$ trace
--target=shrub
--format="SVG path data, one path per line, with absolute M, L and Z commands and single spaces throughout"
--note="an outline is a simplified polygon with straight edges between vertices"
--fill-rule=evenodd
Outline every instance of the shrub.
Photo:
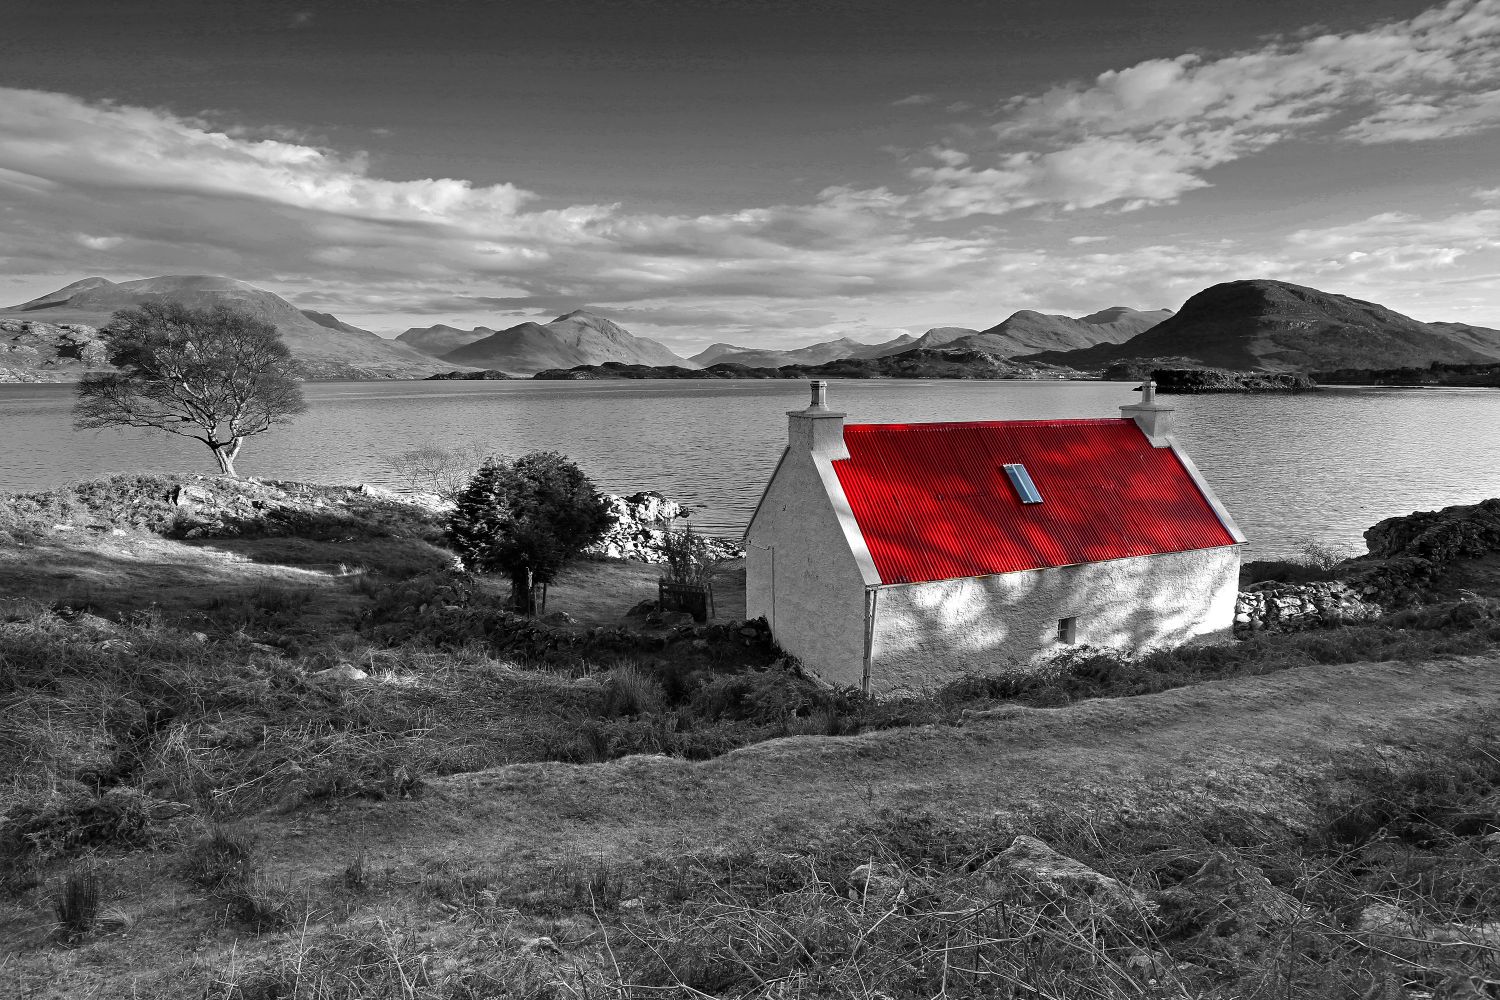
M 210 833 L 196 841 L 189 850 L 183 864 L 182 874 L 187 880 L 207 889 L 216 889 L 227 884 L 248 881 L 255 868 L 252 839 L 216 826 Z
M 5 815 L 6 822 L 0 826 L 0 857 L 22 858 L 29 855 L 39 862 L 66 855 L 85 848 L 103 846 L 139 846 L 148 840 L 151 820 L 151 799 L 136 789 L 120 787 L 98 796 L 81 788 L 50 792 L 16 803 Z
M 432 441 L 387 459 L 387 466 L 412 489 L 430 492 L 450 501 L 456 500 L 490 456 L 489 450 L 473 442 L 449 448 Z
M 98 876 L 91 870 L 69 872 L 62 881 L 53 903 L 60 931 L 67 940 L 73 940 L 87 933 L 93 927 L 99 911 L 100 885 Z
M 283 879 L 254 876 L 245 880 L 224 883 L 215 893 L 215 897 L 224 905 L 226 917 L 232 922 L 259 933 L 284 927 L 292 922 L 297 898 L 289 883 Z
M 661 540 L 658 546 L 665 560 L 664 579 L 670 582 L 685 584 L 702 585 L 709 583 L 720 569 L 723 561 L 714 556 L 708 540 L 700 535 L 695 535 L 690 526 L 680 531 L 670 529 L 663 531 Z
M 450 543 L 461 556 L 467 568 L 481 572 L 503 572 L 510 575 L 516 609 L 530 614 L 535 610 L 531 595 L 533 582 L 550 582 L 564 565 L 603 536 L 611 522 L 610 509 L 587 476 L 572 462 L 557 452 L 532 452 L 513 461 L 489 459 L 457 499 L 446 533 Z
M 779 721 L 791 716 L 802 714 L 821 704 L 826 696 L 807 682 L 781 670 L 749 672 L 718 677 L 705 684 L 694 696 L 691 705 L 694 714 L 710 721 L 724 719 L 761 722 Z
M 603 713 L 607 716 L 633 716 L 660 710 L 666 701 L 662 685 L 650 675 L 635 665 L 625 664 L 611 669 L 604 680 L 604 698 Z

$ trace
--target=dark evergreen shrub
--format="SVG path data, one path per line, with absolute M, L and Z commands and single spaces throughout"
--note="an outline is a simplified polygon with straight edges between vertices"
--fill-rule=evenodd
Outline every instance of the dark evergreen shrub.
M 587 476 L 573 462 L 557 452 L 533 452 L 514 460 L 494 459 L 487 461 L 457 500 L 448 524 L 447 539 L 470 571 L 507 574 L 512 580 L 516 609 L 530 614 L 532 583 L 547 583 L 586 547 L 601 539 L 610 526 L 609 508 Z

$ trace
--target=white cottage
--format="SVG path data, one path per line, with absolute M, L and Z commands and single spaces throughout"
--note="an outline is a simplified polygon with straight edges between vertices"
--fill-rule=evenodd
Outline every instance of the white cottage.
M 1030 668 L 1075 643 L 1138 652 L 1231 631 L 1243 535 L 1171 434 L 1172 408 L 1157 401 L 1151 382 L 1119 418 L 898 424 L 849 424 L 826 404 L 827 382 L 814 381 L 809 408 L 789 413 L 789 442 L 746 531 L 747 616 L 765 616 L 778 643 L 826 684 L 858 686 L 875 694 L 932 688 L 965 673 Z

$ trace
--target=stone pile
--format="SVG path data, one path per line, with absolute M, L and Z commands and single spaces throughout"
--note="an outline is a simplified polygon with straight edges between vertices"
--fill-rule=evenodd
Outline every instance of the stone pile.
M 624 496 L 605 494 L 613 524 L 603 539 L 585 551 L 585 555 L 653 563 L 666 562 L 661 546 L 666 532 L 673 522 L 686 516 L 685 507 L 653 490 Z M 710 536 L 703 536 L 711 558 L 726 560 L 741 558 L 744 553 L 742 548 L 730 541 Z
M 1234 628 L 1236 633 L 1317 626 L 1371 620 L 1382 614 L 1383 608 L 1342 581 L 1319 581 L 1305 584 L 1266 582 L 1253 585 L 1238 595 L 1235 611 Z

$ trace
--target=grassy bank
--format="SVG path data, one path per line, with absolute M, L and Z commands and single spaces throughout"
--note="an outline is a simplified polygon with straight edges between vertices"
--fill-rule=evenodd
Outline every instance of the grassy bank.
M 806 820 L 697 831 L 676 845 L 624 848 L 613 832 L 656 818 L 663 828 L 723 795 L 759 759 L 769 788 L 784 775 L 793 802 L 810 761 L 860 759 L 897 779 L 961 782 L 958 760 L 1003 768 L 1012 750 L 981 764 L 995 736 L 1049 711 L 1073 711 L 1087 733 L 1097 705 L 1119 704 L 1101 733 L 1126 732 L 1186 690 L 1220 712 L 1237 687 L 1354 663 L 1413 663 L 1489 654 L 1500 637 L 1500 605 L 1483 596 L 1415 608 L 1379 621 L 1127 658 L 1082 652 L 1032 676 L 972 677 L 926 696 L 877 703 L 810 684 L 754 627 L 644 628 L 628 617 L 635 569 L 605 562 L 586 565 L 554 595 L 579 621 L 543 626 L 500 612 L 501 585 L 454 571 L 435 513 L 374 490 L 138 477 L 0 502 L 0 941 L 0 970 L 39 995 L 163 995 L 247 997 L 690 996 L 1482 996 L 1486 939 L 1495 911 L 1500 759 L 1482 681 L 1442 675 L 1465 707 L 1429 737 L 1398 750 L 1406 722 L 1362 738 L 1386 748 L 1372 765 L 1348 749 L 1266 763 L 1296 794 L 1256 814 L 1248 784 L 1225 788 L 1186 813 L 1098 812 L 1108 789 L 976 822 L 974 816 L 882 806 L 874 781 L 858 809 L 824 796 Z M 555 842 L 487 840 L 474 824 L 511 787 L 556 811 Z M 1072 861 L 1034 864 L 1010 851 L 1017 837 L 1037 837 Z M 654 788 L 681 796 L 615 816 L 615 806 Z M 913 754 L 927 740 L 963 750 L 918 767 Z M 1338 705 L 1318 725 L 1343 741 Z

